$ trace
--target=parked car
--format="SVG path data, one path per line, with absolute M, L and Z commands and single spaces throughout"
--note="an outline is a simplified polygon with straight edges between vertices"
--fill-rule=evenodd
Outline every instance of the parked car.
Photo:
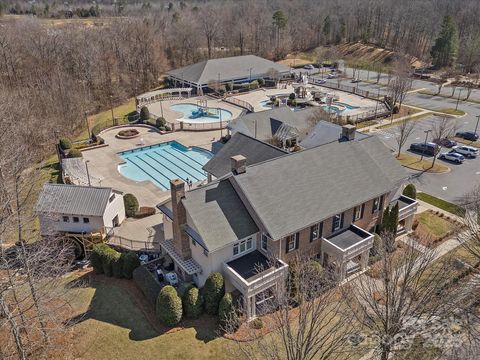
M 326 83 L 326 80 L 324 79 L 316 79 L 315 82 L 317 84 L 322 84 Z
M 311 70 L 315 69 L 313 68 L 315 67 L 311 64 L 306 64 L 305 66 L 304 64 L 304 69 Z
M 478 149 L 474 147 L 465 145 L 460 145 L 462 146 L 455 146 L 452 151 L 463 155 L 468 158 L 476 158 L 479 154 L 479 149 Z
M 425 155 L 434 156 L 437 151 L 438 151 L 439 147 L 437 144 L 430 142 L 426 143 L 414 143 L 410 145 L 410 150 L 415 152 L 420 153 Z
M 176 273 L 174 272 L 170 272 L 166 274 L 165 275 L 165 279 L 169 284 L 170 285 L 174 286 L 178 285 L 178 278 Z
M 328 75 L 327 78 L 330 79 L 336 78 L 339 76 L 335 73 L 332 73 Z
M 440 154 L 439 158 L 441 159 L 450 161 L 455 163 L 460 164 L 464 162 L 465 158 L 464 156 L 458 153 L 454 152 L 447 152 L 449 153 L 444 153 Z
M 479 139 L 479 137 L 478 133 L 471 131 L 466 131 L 462 132 L 458 132 L 457 131 L 456 136 L 470 141 L 475 141 Z
M 350 81 L 353 83 L 358 83 L 362 81 L 358 78 L 355 78 Z
M 433 140 L 433 142 L 441 146 L 448 148 L 452 148 L 452 147 L 457 145 L 457 142 L 453 140 L 446 138 L 442 138 L 444 139 L 437 139 Z

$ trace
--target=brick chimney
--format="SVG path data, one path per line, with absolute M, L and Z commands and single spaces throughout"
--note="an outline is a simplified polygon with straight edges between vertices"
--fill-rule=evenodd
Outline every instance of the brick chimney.
M 246 172 L 246 162 L 247 160 L 245 156 L 241 155 L 236 155 L 231 157 L 231 169 L 234 174 L 241 174 Z
M 189 238 L 181 226 L 187 223 L 186 212 L 182 200 L 185 196 L 185 182 L 179 179 L 170 180 L 171 195 L 173 218 L 173 239 L 175 251 L 185 260 L 191 258 L 191 252 Z
M 355 139 L 356 126 L 349 124 L 342 126 L 342 133 L 341 138 L 343 138 L 347 140 L 347 141 L 351 141 Z

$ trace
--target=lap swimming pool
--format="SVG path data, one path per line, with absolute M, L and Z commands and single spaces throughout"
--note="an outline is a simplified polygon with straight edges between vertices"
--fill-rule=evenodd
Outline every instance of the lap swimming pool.
M 149 181 L 164 191 L 170 189 L 170 180 L 179 178 L 185 181 L 190 180 L 194 183 L 205 180 L 207 175 L 202 169 L 203 165 L 209 161 L 213 156 L 209 151 L 195 147 L 189 148 L 175 141 L 163 143 L 129 150 L 117 153 L 125 162 L 118 166 L 118 171 L 124 176 L 135 181 Z

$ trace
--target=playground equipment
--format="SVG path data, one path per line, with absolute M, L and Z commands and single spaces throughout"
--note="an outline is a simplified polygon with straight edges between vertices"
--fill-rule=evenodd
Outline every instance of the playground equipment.
M 190 118 L 195 119 L 201 117 L 209 117 L 218 118 L 220 115 L 219 109 L 215 108 L 201 107 L 199 106 L 197 110 L 193 110 L 191 115 Z

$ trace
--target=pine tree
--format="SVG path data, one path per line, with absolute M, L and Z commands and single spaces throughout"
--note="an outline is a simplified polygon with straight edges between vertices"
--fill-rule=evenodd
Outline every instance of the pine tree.
M 395 237 L 397 233 L 398 222 L 399 212 L 399 208 L 398 201 L 393 207 L 390 212 L 389 219 L 389 226 L 390 228 L 389 230 Z
M 452 16 L 445 16 L 442 25 L 442 29 L 431 50 L 431 54 L 433 61 L 434 66 L 438 68 L 446 66 L 451 66 L 455 64 L 459 46 L 459 37 L 458 33 L 457 26 Z

